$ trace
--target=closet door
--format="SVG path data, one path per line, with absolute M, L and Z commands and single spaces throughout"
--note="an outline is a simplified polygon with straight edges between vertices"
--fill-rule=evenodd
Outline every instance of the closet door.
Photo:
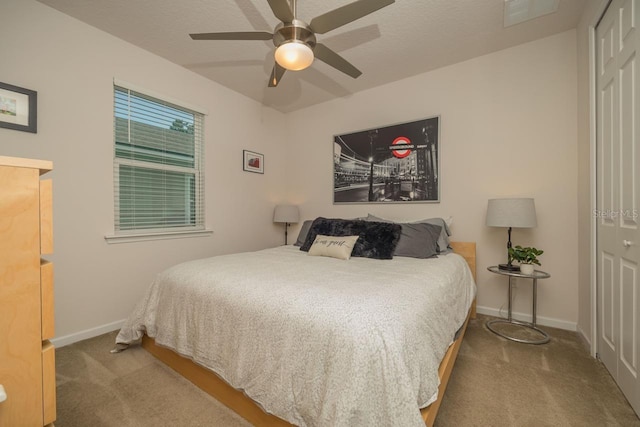
M 597 272 L 598 302 L 598 355 L 606 366 L 637 413 L 640 413 L 640 293 L 640 159 L 640 149 L 637 136 L 640 123 L 638 106 L 640 101 L 640 85 L 637 55 L 639 40 L 637 26 L 640 21 L 640 0 L 613 0 L 596 30 L 597 155 Z

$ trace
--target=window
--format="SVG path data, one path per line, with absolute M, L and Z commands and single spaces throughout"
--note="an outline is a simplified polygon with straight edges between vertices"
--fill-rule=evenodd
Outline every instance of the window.
M 203 167 L 203 114 L 161 100 L 120 86 L 114 85 L 114 127 L 115 143 L 114 172 L 115 210 L 115 231 L 117 235 L 130 234 L 158 234 L 204 230 Z

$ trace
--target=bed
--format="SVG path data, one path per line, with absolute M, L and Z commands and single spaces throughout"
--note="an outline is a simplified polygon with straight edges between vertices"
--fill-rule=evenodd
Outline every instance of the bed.
M 145 349 L 256 426 L 314 425 L 432 425 L 443 394 L 469 318 L 475 314 L 475 243 L 450 243 L 454 253 L 422 260 L 399 257 L 389 260 L 354 258 L 346 261 L 323 257 L 312 257 L 291 245 L 251 253 L 228 255 L 183 263 L 160 274 L 120 331 L 117 341 L 120 345 L 141 341 Z

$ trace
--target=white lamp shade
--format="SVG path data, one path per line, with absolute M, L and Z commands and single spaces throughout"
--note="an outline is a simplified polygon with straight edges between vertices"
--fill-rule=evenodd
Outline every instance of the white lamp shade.
M 499 227 L 528 228 L 532 228 L 537 226 L 536 213 L 535 208 L 534 199 L 530 198 L 504 198 L 500 199 L 489 199 L 486 220 L 486 226 Z
M 307 45 L 298 41 L 291 41 L 283 44 L 278 47 L 275 52 L 275 60 L 279 65 L 288 70 L 297 71 L 302 70 L 308 67 L 313 63 L 314 57 L 312 49 Z
M 273 221 L 277 223 L 297 223 L 299 220 L 299 210 L 297 206 L 293 205 L 277 205 L 275 208 Z

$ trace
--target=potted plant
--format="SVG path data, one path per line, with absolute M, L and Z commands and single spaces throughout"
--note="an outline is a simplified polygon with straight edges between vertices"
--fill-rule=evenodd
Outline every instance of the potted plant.
M 541 265 L 537 257 L 543 254 L 544 251 L 537 249 L 533 247 L 523 247 L 518 245 L 512 248 L 509 248 L 508 253 L 511 261 L 516 261 L 520 263 L 520 269 L 521 273 L 529 275 L 533 274 L 534 270 L 534 264 L 539 266 Z

